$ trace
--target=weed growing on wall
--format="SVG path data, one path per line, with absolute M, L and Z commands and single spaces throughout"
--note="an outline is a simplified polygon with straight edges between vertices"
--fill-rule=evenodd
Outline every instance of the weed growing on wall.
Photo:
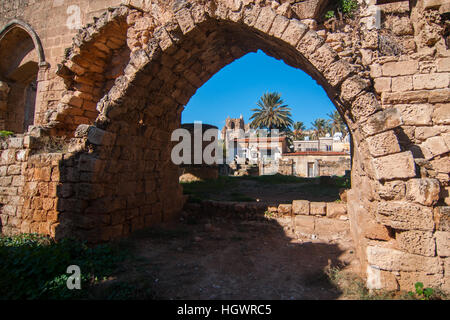
M 338 12 L 340 16 L 342 15 L 349 18 L 353 17 L 354 12 L 358 9 L 358 2 L 355 0 L 339 0 L 335 5 L 335 6 L 334 10 L 330 10 L 326 12 L 325 17 L 326 20 L 328 20 L 336 17 L 336 11 Z

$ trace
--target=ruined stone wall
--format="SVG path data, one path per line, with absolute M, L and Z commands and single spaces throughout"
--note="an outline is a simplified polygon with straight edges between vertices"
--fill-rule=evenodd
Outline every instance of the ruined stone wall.
M 199 203 L 188 202 L 184 207 L 182 218 L 189 222 L 191 219 L 195 221 L 202 218 L 212 218 L 217 217 L 221 219 L 259 220 L 261 221 L 274 219 L 284 227 L 302 238 L 326 241 L 334 241 L 345 238 L 350 239 L 350 234 L 349 223 L 347 215 L 347 207 L 345 203 L 340 203 L 312 202 L 304 200 L 295 200 L 290 204 L 281 204 L 274 206 L 259 202 L 230 202 L 220 201 L 204 200 Z
M 360 10 L 353 18 L 322 23 L 327 1 L 305 1 L 292 4 L 288 1 L 125 1 L 127 5 L 106 11 L 106 6 L 118 4 L 113 1 L 7 1 L 2 3 L 0 25 L 14 18 L 24 19 L 41 38 L 49 67 L 39 70 L 36 127 L 23 137 L 3 145 L 1 169 L 2 233 L 37 231 L 57 237 L 74 236 L 92 241 L 107 240 L 126 235 L 134 230 L 176 217 L 184 202 L 178 179 L 178 169 L 170 161 L 170 135 L 180 124 L 182 110 L 196 90 L 223 67 L 247 53 L 261 49 L 268 54 L 308 73 L 322 86 L 349 127 L 353 142 L 352 189 L 348 194 L 348 215 L 353 238 L 370 288 L 410 288 L 417 280 L 449 291 L 450 280 L 449 188 L 449 60 L 450 55 L 444 36 L 447 27 L 439 1 L 418 1 L 411 11 L 407 2 L 377 8 L 374 1 L 360 1 Z M 67 149 L 50 155 L 40 141 L 34 149 L 32 139 L 62 136 L 75 137 Z M 67 4 L 80 4 L 83 28 L 76 33 L 67 29 Z M 376 8 L 384 10 L 381 17 L 382 28 L 376 29 Z
M 351 170 L 351 161 L 350 156 L 338 156 L 340 155 L 333 156 L 331 155 L 315 156 L 314 155 L 308 156 L 283 155 L 283 159 L 292 161 L 286 163 L 287 168 L 281 172 L 291 172 L 291 174 L 302 177 L 308 177 L 308 163 L 314 163 L 315 171 L 318 176 L 330 176 L 334 175 L 341 176 L 345 175 L 345 170 Z

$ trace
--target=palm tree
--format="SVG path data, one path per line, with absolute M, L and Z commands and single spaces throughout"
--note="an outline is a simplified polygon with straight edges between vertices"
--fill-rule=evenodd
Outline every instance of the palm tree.
M 313 138 L 317 139 L 324 136 L 327 132 L 327 122 L 325 119 L 319 118 L 315 120 L 315 121 L 311 123 L 312 127 L 313 134 Z
M 345 136 L 347 132 L 347 128 L 346 125 L 338 111 L 334 111 L 333 113 L 330 113 L 326 115 L 331 119 L 329 120 L 331 127 L 331 134 L 333 135 L 338 132 L 340 132 Z
M 293 123 L 291 116 L 290 110 L 291 110 L 288 106 L 283 104 L 280 93 L 274 92 L 272 93 L 265 93 L 260 99 L 257 103 L 258 108 L 252 109 L 254 113 L 250 118 L 251 122 L 250 127 L 254 129 L 268 129 L 270 134 L 271 129 L 277 129 L 282 131 L 286 131 Z
M 293 138 L 296 140 L 301 140 L 303 139 L 305 135 L 304 132 L 306 128 L 303 122 L 299 121 L 298 121 L 294 123 L 293 128 L 294 128 L 293 133 Z

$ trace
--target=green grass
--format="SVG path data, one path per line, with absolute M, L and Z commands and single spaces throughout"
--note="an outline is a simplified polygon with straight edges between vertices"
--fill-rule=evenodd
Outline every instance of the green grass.
M 184 194 L 190 195 L 192 199 L 206 200 L 210 199 L 210 194 L 215 194 L 222 193 L 228 190 L 237 186 L 239 181 L 234 177 L 226 177 L 222 176 L 215 180 L 196 181 L 185 183 L 181 183 L 182 187 L 183 185 Z
M 44 236 L 33 234 L 26 234 L 12 237 L 0 237 L 0 299 L 4 300 L 17 299 L 80 299 L 87 298 L 90 288 L 104 279 L 113 274 L 118 263 L 124 259 L 125 255 L 117 251 L 110 245 L 99 245 L 91 248 L 82 242 L 67 239 L 56 242 Z M 69 290 L 66 285 L 70 274 L 65 273 L 69 265 L 78 265 L 81 270 L 81 282 L 82 290 Z
M 344 177 L 333 177 L 328 184 L 320 184 L 322 178 L 306 178 L 276 174 L 277 175 L 253 176 L 242 176 L 238 177 L 228 176 L 221 176 L 215 180 L 198 181 L 186 183 L 182 183 L 184 194 L 189 195 L 189 202 L 199 203 L 204 200 L 223 200 L 241 202 L 252 202 L 256 200 L 236 190 L 247 181 L 255 182 L 260 187 L 269 189 L 277 185 L 291 185 L 289 189 L 305 196 L 312 195 L 319 197 L 326 196 L 332 196 L 339 200 L 339 188 L 349 188 L 350 184 L 349 179 Z

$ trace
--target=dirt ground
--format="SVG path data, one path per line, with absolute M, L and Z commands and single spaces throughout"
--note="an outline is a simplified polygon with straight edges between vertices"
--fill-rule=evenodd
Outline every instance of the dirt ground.
M 263 300 L 268 299 L 281 300 L 318 299 L 339 299 L 346 298 L 332 280 L 332 273 L 336 266 L 343 272 L 353 272 L 357 267 L 357 260 L 351 240 L 344 240 L 339 243 L 327 243 L 305 239 L 298 239 L 275 220 L 259 221 L 204 220 L 191 224 L 180 224 L 150 229 L 137 233 L 123 243 L 133 255 L 133 259 L 125 263 L 117 278 L 106 282 L 113 299 L 120 291 L 118 298 L 142 298 L 163 299 L 207 299 Z

